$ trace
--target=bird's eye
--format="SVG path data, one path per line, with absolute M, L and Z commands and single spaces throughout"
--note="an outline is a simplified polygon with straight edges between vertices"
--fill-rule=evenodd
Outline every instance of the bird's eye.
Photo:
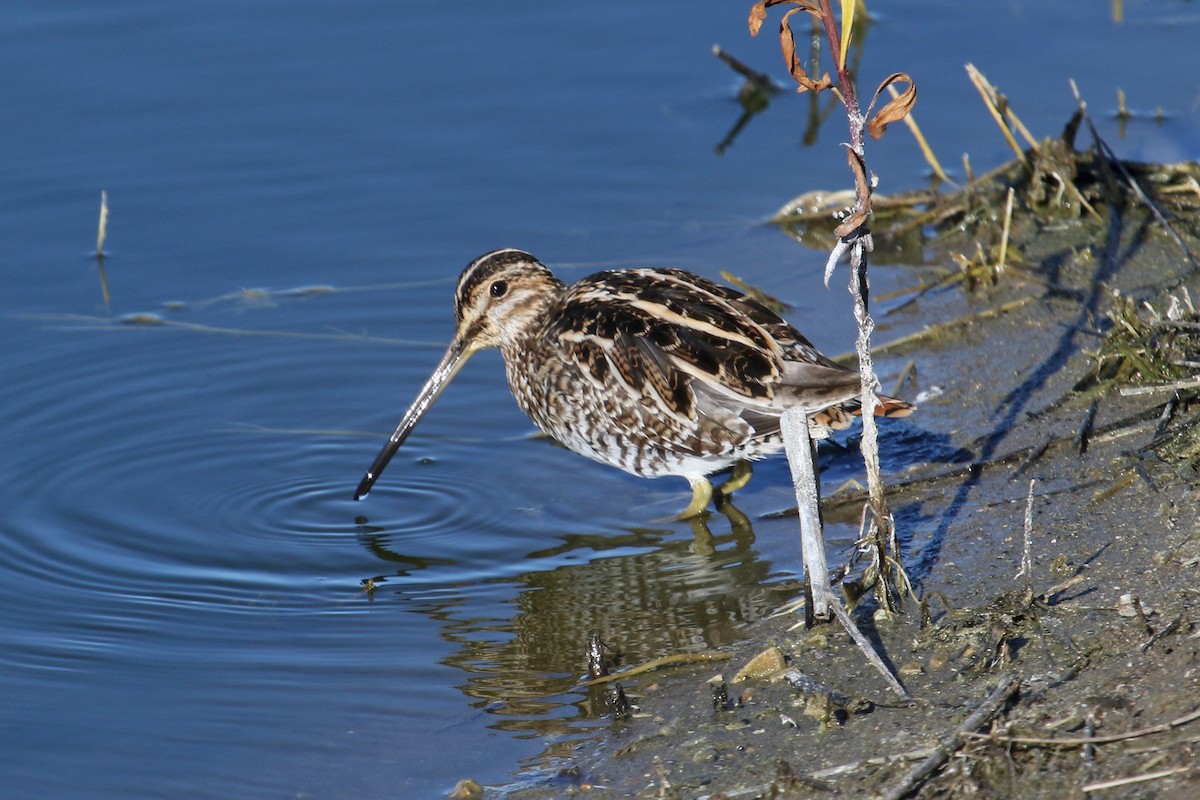
M 504 296 L 507 291 L 508 287 L 506 282 L 502 280 L 499 280 L 492 283 L 490 287 L 490 293 L 492 297 L 497 298 Z

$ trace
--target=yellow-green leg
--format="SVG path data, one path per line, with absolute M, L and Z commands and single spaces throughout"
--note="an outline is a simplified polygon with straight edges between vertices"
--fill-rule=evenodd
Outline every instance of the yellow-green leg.
M 715 507 L 717 511 L 723 514 L 729 519 L 731 526 L 731 531 L 737 541 L 753 540 L 753 529 L 749 518 L 739 509 L 734 505 L 728 495 L 718 494 L 715 501 Z
M 705 512 L 713 497 L 713 488 L 711 484 L 706 478 L 701 477 L 695 479 L 689 478 L 693 495 L 690 503 L 685 510 L 678 515 L 676 519 L 683 520 L 695 517 Z
M 734 465 L 729 479 L 718 486 L 716 490 L 719 494 L 727 497 L 735 491 L 742 489 L 748 484 L 752 477 L 753 473 L 752 467 L 750 462 L 745 460 L 738 460 Z

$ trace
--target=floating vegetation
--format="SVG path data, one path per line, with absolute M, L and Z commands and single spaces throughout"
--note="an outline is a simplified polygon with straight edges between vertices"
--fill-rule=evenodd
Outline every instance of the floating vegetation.
M 1186 289 L 1182 289 L 1171 295 L 1158 307 L 1147 301 L 1139 301 L 1116 290 L 1111 291 L 1112 306 L 1107 315 L 1111 325 L 1097 350 L 1089 354 L 1095 362 L 1092 370 L 1075 388 L 1081 391 L 1104 385 L 1138 386 L 1171 390 L 1200 376 L 1200 318 Z
M 123 325 L 146 326 L 153 326 L 162 325 L 166 322 L 160 315 L 148 312 L 134 312 L 119 317 L 118 321 Z
M 335 287 L 327 285 L 308 285 L 286 290 L 282 290 L 278 293 L 286 297 L 304 298 L 336 293 L 339 290 Z
M 893 264 L 924 263 L 928 243 L 937 242 L 959 264 L 961 274 L 952 280 L 970 289 L 992 287 L 1021 255 L 1021 245 L 1049 227 L 1073 223 L 1095 225 L 1098 239 L 1122 216 L 1133 208 L 1147 208 L 1158 224 L 1170 234 L 1191 264 L 1197 260 L 1175 225 L 1194 226 L 1200 207 L 1200 163 L 1152 164 L 1119 160 L 1091 123 L 1085 103 L 1076 95 L 1078 107 L 1060 135 L 1038 141 L 1020 120 L 1009 101 L 970 64 L 967 73 L 1015 156 L 1011 161 L 981 176 L 969 175 L 969 183 L 948 193 L 932 189 L 899 194 L 873 196 L 872 232 L 876 251 Z M 812 191 L 787 202 L 770 220 L 807 245 L 823 250 L 836 239 L 834 211 L 854 202 L 846 193 Z M 1081 128 L 1091 134 L 1092 146 L 1080 151 L 1076 141 Z M 941 168 L 931 153 L 926 157 L 935 173 Z M 1027 279 L 1030 274 L 1020 269 L 1017 274 Z
M 1141 469 L 1141 458 L 1149 455 L 1194 474 L 1200 467 L 1200 439 L 1195 412 L 1186 414 L 1200 392 L 1200 317 L 1186 288 L 1181 288 L 1156 305 L 1147 301 L 1140 301 L 1114 290 L 1108 315 L 1111 325 L 1097 349 L 1088 354 L 1094 362 L 1091 372 L 1077 383 L 1076 390 L 1097 395 L 1115 388 L 1125 397 L 1146 395 L 1158 398 L 1162 404 L 1152 439 L 1135 455 L 1134 469 Z M 1135 474 L 1131 471 L 1124 485 L 1131 483 Z

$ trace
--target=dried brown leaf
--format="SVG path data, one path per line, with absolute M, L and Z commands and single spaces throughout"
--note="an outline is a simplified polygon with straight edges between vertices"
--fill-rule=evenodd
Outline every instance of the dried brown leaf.
M 780 41 L 784 59 L 790 74 L 798 80 L 807 79 L 807 74 L 803 68 L 797 55 L 794 36 L 790 26 L 789 18 L 801 9 L 792 9 L 783 16 L 780 25 Z
M 870 183 L 867 178 L 865 165 L 861 157 L 853 149 L 848 147 L 847 152 L 849 166 L 855 178 L 856 192 L 856 203 L 850 214 L 836 227 L 834 232 L 840 239 L 845 240 L 857 231 L 866 225 L 871 209 Z
M 803 11 L 820 18 L 820 10 L 816 4 L 810 0 L 760 0 L 751 7 L 748 22 L 751 35 L 757 35 L 767 15 L 767 9 L 776 5 L 789 4 L 796 6 L 785 14 L 780 24 L 780 39 L 782 51 L 790 74 L 800 85 L 797 90 L 801 92 L 808 90 L 818 92 L 830 87 L 832 83 L 827 74 L 815 80 L 808 75 L 796 54 L 795 39 L 790 27 L 789 18 L 798 11 Z
M 767 4 L 765 0 L 755 3 L 751 8 L 748 21 L 751 36 L 756 36 L 766 18 L 767 14 L 766 10 Z
M 873 139 L 880 139 L 890 123 L 902 120 L 909 115 L 917 100 L 917 94 L 915 84 L 910 76 L 904 73 L 894 73 L 884 80 L 877 89 L 868 109 L 868 117 L 882 91 L 895 82 L 904 82 L 908 84 L 908 88 L 897 97 L 891 100 L 868 121 L 866 129 Z
M 800 6 L 812 13 L 817 14 L 818 12 L 814 4 L 809 0 L 760 0 L 752 6 L 749 16 L 748 22 L 751 35 L 756 36 L 767 16 L 767 9 L 773 6 L 788 3 Z
M 796 3 L 800 7 L 789 10 L 784 16 L 780 24 L 780 41 L 785 61 L 792 76 L 800 85 L 797 90 L 801 92 L 808 90 L 819 92 L 833 85 L 827 73 L 816 81 L 810 77 L 803 67 L 800 59 L 797 55 L 794 36 L 790 26 L 790 17 L 797 12 L 805 11 L 809 13 L 815 13 L 815 9 L 805 3 Z
M 844 221 L 835 228 L 834 232 L 837 237 L 844 240 L 865 225 L 867 221 L 867 215 L 860 211 L 855 211 L 846 217 Z
M 767 8 L 784 4 L 797 6 L 786 13 L 779 24 L 779 43 L 784 53 L 787 70 L 799 85 L 798 91 L 820 91 L 834 85 L 828 74 L 815 81 L 804 69 L 796 55 L 796 38 L 792 34 L 792 26 L 789 18 L 798 11 L 805 11 L 816 17 L 821 18 L 821 11 L 812 0 L 759 0 L 750 9 L 750 36 L 757 36 L 767 18 Z

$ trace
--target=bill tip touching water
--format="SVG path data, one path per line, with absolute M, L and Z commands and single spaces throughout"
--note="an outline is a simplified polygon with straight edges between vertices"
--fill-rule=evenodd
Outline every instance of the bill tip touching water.
M 456 331 L 449 347 L 354 492 L 356 501 L 366 495 L 401 445 L 459 369 L 476 350 L 497 346 L 503 358 L 508 384 L 519 407 L 546 433 L 574 452 L 642 477 L 678 476 L 689 480 L 693 499 L 680 517 L 703 513 L 713 496 L 709 474 L 733 467 L 733 477 L 718 490 L 726 493 L 745 485 L 750 475 L 748 463 L 782 450 L 779 418 L 788 407 L 804 407 L 815 440 L 849 426 L 860 410 L 858 373 L 823 356 L 797 329 L 751 297 L 683 270 L 660 268 L 606 270 L 566 285 L 532 255 L 513 248 L 489 252 L 471 262 L 460 275 L 455 292 Z M 888 417 L 908 416 L 915 407 L 902 400 L 879 395 L 875 414 Z
M 372 471 L 368 471 L 364 476 L 360 482 L 354 493 L 354 500 L 358 501 L 364 498 L 370 491 L 378 474 Z

